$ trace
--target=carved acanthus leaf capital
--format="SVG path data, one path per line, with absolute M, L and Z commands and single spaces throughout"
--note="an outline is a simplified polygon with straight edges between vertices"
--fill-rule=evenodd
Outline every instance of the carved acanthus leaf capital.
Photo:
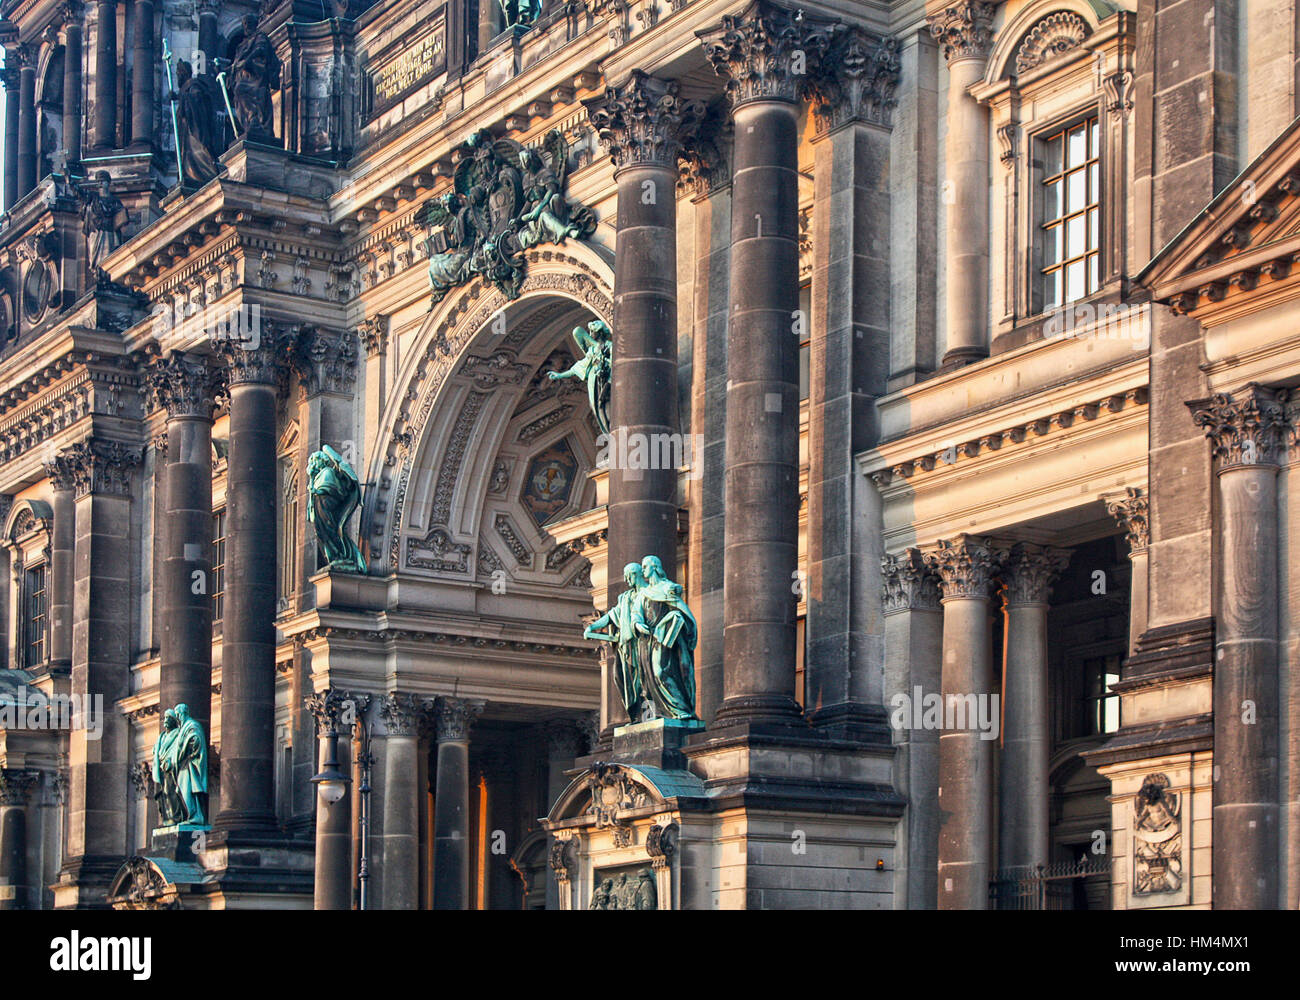
M 980 0 L 961 0 L 927 18 L 931 33 L 941 46 L 945 58 L 949 63 L 968 58 L 986 58 L 990 50 L 993 36 L 991 25 L 994 13 L 994 4 Z
M 936 548 L 926 553 L 926 562 L 940 578 L 944 600 L 958 598 L 987 598 L 992 580 L 997 571 L 999 560 L 998 553 L 993 544 L 985 539 L 963 534 L 952 540 L 940 540 Z
M 318 737 L 324 738 L 350 731 L 364 706 L 357 697 L 344 690 L 332 687 L 311 694 L 304 699 L 304 705 L 316 720 Z
M 435 737 L 437 742 L 464 742 L 468 740 L 471 727 L 486 706 L 486 701 L 448 697 L 440 697 L 436 700 L 434 712 L 435 724 Z
M 285 377 L 298 328 L 288 329 L 277 323 L 261 321 L 246 336 L 220 338 L 214 345 L 214 353 L 226 363 L 228 370 L 227 375 L 228 385 L 253 384 L 279 385 Z
M 920 550 L 910 547 L 898 556 L 888 555 L 882 559 L 883 613 L 888 614 L 913 610 L 939 610 L 941 596 L 938 578 Z
M 322 392 L 345 393 L 350 391 L 355 381 L 358 354 L 356 334 L 350 331 L 330 331 L 320 327 L 308 325 L 296 328 L 291 332 L 289 360 L 298 374 L 304 388 L 309 396 Z
M 1212 454 L 1218 460 L 1220 472 L 1238 466 L 1277 465 L 1282 447 L 1295 437 L 1295 430 L 1287 416 L 1288 390 L 1273 389 L 1252 383 L 1233 393 L 1217 393 L 1209 398 L 1188 402 L 1194 423 L 1203 429 L 1212 446 Z
M 427 704 L 427 700 L 411 693 L 401 692 L 394 692 L 380 696 L 378 703 L 379 714 L 390 736 L 412 736 L 418 733 Z
M 211 420 L 214 409 L 223 392 L 223 371 L 209 365 L 205 358 L 175 351 L 156 360 L 145 372 L 146 391 L 154 407 L 166 409 L 169 418 L 192 417 Z
M 1145 552 L 1149 544 L 1149 499 L 1140 488 L 1128 487 L 1122 495 L 1103 497 L 1108 512 L 1126 532 L 1131 557 Z
M 897 39 L 876 35 L 856 25 L 837 34 L 822 64 L 822 76 L 816 83 L 814 101 L 821 129 L 835 129 L 854 120 L 887 127 L 892 124 L 892 109 L 897 103 L 895 95 L 900 69 Z
M 130 471 L 142 461 L 141 449 L 117 442 L 98 439 L 87 439 L 72 446 L 55 456 L 52 463 L 58 467 L 59 474 L 71 476 L 75 497 L 80 498 L 90 494 L 130 496 Z
M 617 86 L 610 86 L 601 97 L 584 103 L 601 142 L 608 148 L 615 167 L 656 166 L 675 169 L 682 150 L 695 138 L 706 111 L 703 102 L 681 100 L 678 82 L 659 79 L 634 69 L 628 80 Z
M 1046 604 L 1050 596 L 1052 582 L 1069 565 L 1070 551 L 1025 543 L 1018 543 L 1013 546 L 1003 562 L 1001 569 L 1008 605 Z
M 0 770 L 0 805 L 17 806 L 23 806 L 27 804 L 28 797 L 39 780 L 39 773 L 31 769 L 14 769 L 6 768 Z
M 363 345 L 368 358 L 373 357 L 383 352 L 387 345 L 389 326 L 389 316 L 380 315 L 366 319 L 357 328 L 357 334 Z
M 794 11 L 759 0 L 740 13 L 724 15 L 720 27 L 697 33 L 703 45 L 707 60 L 718 74 L 726 79 L 726 89 L 733 108 L 750 101 L 760 100 L 797 102 L 820 73 L 823 58 L 837 33 L 844 30 L 842 25 L 809 15 L 802 10 Z

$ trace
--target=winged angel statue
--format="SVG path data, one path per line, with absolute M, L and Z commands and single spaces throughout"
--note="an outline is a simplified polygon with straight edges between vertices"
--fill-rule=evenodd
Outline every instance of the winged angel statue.
M 485 129 L 470 135 L 455 173 L 452 189 L 430 203 L 425 219 L 430 231 L 429 275 L 432 305 L 441 301 L 451 289 L 478 275 L 496 285 L 510 300 L 519 297 L 525 274 L 524 250 L 541 243 L 563 243 L 569 238 L 584 238 L 594 232 L 596 220 L 589 208 L 571 205 L 564 194 L 568 167 L 568 143 L 557 129 L 546 135 L 540 153 L 509 139 L 496 139 Z

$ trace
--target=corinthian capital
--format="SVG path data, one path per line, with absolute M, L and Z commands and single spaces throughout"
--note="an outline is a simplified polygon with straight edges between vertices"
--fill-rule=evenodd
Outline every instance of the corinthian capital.
M 52 463 L 62 475 L 71 476 L 75 497 L 80 498 L 90 494 L 130 496 L 130 470 L 141 463 L 141 448 L 124 445 L 120 442 L 95 439 L 88 439 L 74 445 L 57 455 Z
M 26 805 L 28 797 L 39 780 L 39 774 L 36 770 L 24 769 L 0 769 L 0 805 L 19 806 Z
M 304 699 L 304 705 L 313 716 L 317 725 L 317 734 L 320 739 L 350 731 L 368 702 L 368 696 L 355 696 L 344 690 L 332 687 L 321 691 L 315 692 Z
M 761 100 L 796 102 L 819 73 L 823 58 L 842 25 L 758 0 L 739 14 L 724 15 L 720 27 L 696 33 L 705 48 L 706 58 L 718 74 L 726 79 L 726 89 L 733 108 L 750 101 Z
M 898 44 L 894 38 L 875 35 L 854 25 L 837 35 L 823 62 L 823 71 L 815 87 L 814 101 L 821 129 L 837 128 L 851 121 L 859 121 L 888 127 L 892 122 L 892 110 L 897 102 L 894 95 L 899 76 Z
M 888 555 L 882 559 L 883 589 L 883 614 L 914 610 L 938 610 L 940 606 L 940 595 L 939 582 L 931 566 L 927 565 L 924 555 L 919 549 L 909 548 L 898 556 Z
M 155 361 L 146 371 L 146 387 L 152 404 L 167 411 L 169 418 L 194 417 L 210 420 L 222 387 L 219 370 L 213 369 L 202 356 L 188 355 L 179 351 L 175 351 Z
M 603 96 L 585 103 L 588 115 L 601 141 L 608 148 L 615 167 L 658 166 L 675 169 L 683 148 L 693 140 L 705 115 L 705 105 L 699 101 L 682 101 L 679 96 L 679 84 L 675 81 L 664 81 L 635 69 L 628 80 L 621 85 L 608 87 Z
M 963 598 L 987 598 L 993 577 L 998 568 L 999 554 L 991 543 L 984 539 L 963 534 L 952 540 L 941 540 L 936 548 L 927 554 L 926 562 L 940 578 L 944 599 Z
M 1219 472 L 1238 466 L 1277 465 L 1281 449 L 1295 433 L 1287 417 L 1288 392 L 1251 383 L 1232 394 L 1218 393 L 1208 398 L 1187 403 L 1195 424 L 1203 429 L 1212 446 L 1212 454 L 1219 462 Z
M 1018 543 L 1011 548 L 1002 565 L 1002 576 L 1007 589 L 1007 605 L 1046 604 L 1050 595 L 1051 583 L 1069 564 L 1070 551 L 1023 543 Z
M 418 731 L 425 708 L 425 700 L 414 694 L 398 692 L 380 696 L 378 704 L 379 714 L 390 736 L 414 736 Z
M 1138 488 L 1128 487 L 1122 495 L 1103 497 L 1108 512 L 1126 532 L 1131 557 L 1145 552 L 1149 544 L 1149 498 Z
M 261 321 L 260 317 L 251 329 L 231 336 L 217 339 L 214 345 L 214 354 L 226 362 L 228 386 L 252 383 L 276 385 L 284 378 L 290 358 L 289 354 L 295 338 L 292 332 L 277 323 Z
M 358 356 L 358 337 L 354 331 L 331 331 L 315 326 L 303 326 L 294 331 L 288 356 L 290 362 L 297 372 L 309 396 L 324 391 L 338 393 L 348 393 L 355 381 Z
M 961 0 L 927 17 L 931 33 L 942 47 L 944 57 L 949 63 L 966 58 L 985 58 L 990 50 L 992 38 L 991 24 L 995 5 L 981 0 Z
M 464 742 L 468 740 L 470 728 L 484 708 L 486 703 L 481 700 L 474 700 L 449 697 L 439 697 L 435 705 L 435 736 L 437 742 Z

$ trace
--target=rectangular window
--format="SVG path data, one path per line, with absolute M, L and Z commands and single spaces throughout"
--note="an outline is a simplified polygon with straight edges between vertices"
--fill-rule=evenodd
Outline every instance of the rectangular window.
M 47 598 L 46 585 L 46 564 L 40 564 L 27 569 L 24 574 L 24 586 L 23 590 L 25 631 L 24 640 L 24 667 L 34 667 L 43 663 L 46 656 Z
M 227 517 L 225 507 L 213 514 L 212 584 L 213 612 L 214 623 L 222 620 L 224 607 L 224 571 Z
M 1092 294 L 1099 289 L 1100 251 L 1099 124 L 1094 116 L 1058 131 L 1042 141 L 1043 163 L 1042 201 L 1044 308 L 1049 310 Z
M 1115 654 L 1090 658 L 1084 661 L 1084 731 L 1088 736 L 1115 733 L 1120 727 L 1120 696 L 1109 692 L 1110 685 L 1117 683 L 1120 678 L 1120 656 Z

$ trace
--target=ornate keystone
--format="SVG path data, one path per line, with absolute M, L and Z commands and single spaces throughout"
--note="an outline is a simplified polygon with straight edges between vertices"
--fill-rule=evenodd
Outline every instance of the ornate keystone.
M 211 367 L 203 357 L 173 351 L 168 355 L 157 360 L 147 369 L 145 376 L 148 396 L 155 407 L 166 409 L 169 418 L 192 417 L 211 420 L 214 408 L 222 392 L 222 372 Z
M 1130 558 L 1146 551 L 1149 544 L 1149 499 L 1139 488 L 1128 487 L 1122 496 L 1102 497 L 1108 512 L 1126 532 L 1130 551 Z
M 1251 383 L 1232 394 L 1218 393 L 1209 398 L 1186 403 L 1197 426 L 1203 428 L 1212 445 L 1212 454 L 1219 462 L 1219 473 L 1238 466 L 1277 465 L 1281 451 L 1288 439 L 1294 439 L 1295 432 L 1287 418 L 1286 410 L 1289 394 L 1286 389 L 1278 390 Z
M 963 534 L 952 540 L 940 540 L 937 548 L 926 555 L 926 562 L 941 579 L 943 600 L 958 598 L 988 598 L 991 581 L 998 568 L 998 555 L 993 545 L 987 540 Z
M 435 704 L 435 737 L 437 742 L 464 742 L 468 740 L 470 729 L 486 705 L 486 701 L 446 697 L 439 697 Z
M 920 550 L 910 547 L 898 556 L 888 555 L 882 559 L 883 589 L 883 614 L 889 614 L 912 610 L 939 610 L 941 597 L 938 578 Z
M 704 46 L 707 59 L 717 73 L 726 79 L 726 87 L 733 109 L 746 102 L 758 100 L 796 102 L 817 77 L 835 34 L 844 28 L 840 25 L 758 0 L 739 14 L 723 15 L 721 27 L 696 34 Z
M 79 499 L 90 494 L 130 496 L 130 470 L 141 463 L 141 450 L 115 441 L 88 439 L 74 445 L 57 455 L 51 464 L 57 467 L 61 476 L 71 476 L 75 497 Z
M 858 121 L 889 127 L 892 123 L 892 109 L 896 105 L 895 92 L 899 77 L 898 43 L 894 38 L 878 36 L 856 26 L 837 34 L 823 63 L 823 74 L 816 84 L 815 105 L 821 131 L 838 128 L 850 122 Z
M 1011 549 L 1002 566 L 1002 576 L 1007 589 L 1006 597 L 1008 605 L 1045 604 L 1049 599 L 1052 581 L 1068 566 L 1070 551 L 1017 542 Z
M 628 80 L 621 85 L 608 87 L 603 96 L 585 103 L 588 115 L 602 143 L 608 148 L 615 167 L 656 166 L 675 169 L 679 155 L 697 134 L 705 115 L 705 105 L 699 101 L 682 101 L 679 96 L 679 84 L 675 81 L 664 81 L 635 69 Z
M 958 60 L 970 58 L 985 58 L 990 51 L 992 39 L 991 24 L 994 12 L 994 4 L 979 0 L 962 0 L 927 18 L 932 36 L 941 44 L 945 59 L 950 63 Z

